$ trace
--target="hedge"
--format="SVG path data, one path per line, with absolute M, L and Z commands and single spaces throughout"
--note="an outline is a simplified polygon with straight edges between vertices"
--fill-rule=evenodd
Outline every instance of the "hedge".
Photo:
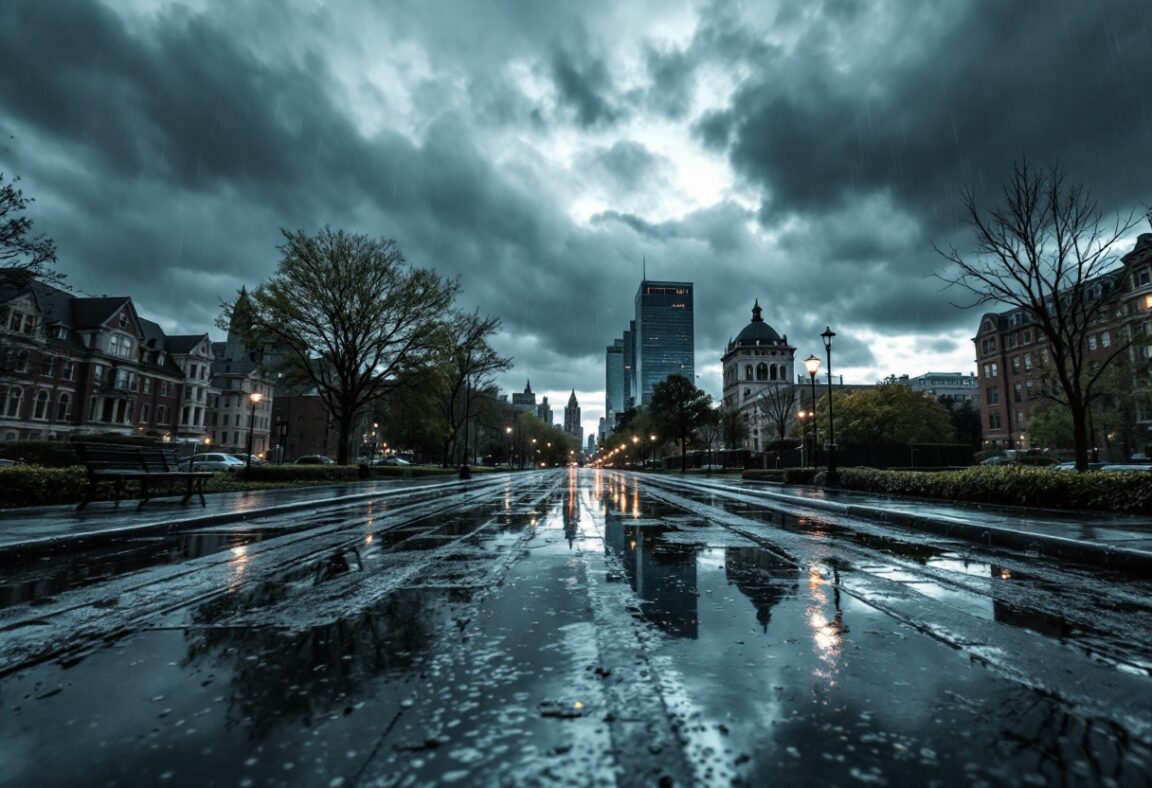
M 810 484 L 816 479 L 818 468 L 807 467 L 805 468 L 763 469 L 749 469 L 743 472 L 742 478 L 750 480 L 778 482 L 784 484 Z
M 891 495 L 1040 508 L 1076 509 L 1148 515 L 1152 514 L 1152 473 L 1089 472 L 1085 473 L 1016 465 L 1012 466 L 980 466 L 954 471 L 925 472 L 882 470 L 867 468 L 845 468 L 840 470 L 840 485 L 842 489 Z M 759 479 L 763 471 L 747 471 L 744 479 Z M 821 472 L 814 481 L 821 483 L 823 476 Z

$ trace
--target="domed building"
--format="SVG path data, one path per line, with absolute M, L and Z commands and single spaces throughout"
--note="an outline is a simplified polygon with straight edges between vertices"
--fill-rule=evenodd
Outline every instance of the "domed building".
M 779 431 L 776 425 L 780 418 L 790 420 L 794 413 L 795 380 L 794 361 L 795 348 L 789 344 L 786 335 L 781 335 L 762 319 L 762 311 L 757 299 L 752 310 L 752 320 L 728 345 L 722 360 L 724 385 L 723 392 L 723 409 L 727 411 L 737 410 L 744 415 L 750 431 L 745 447 L 760 452 L 766 444 L 777 439 Z

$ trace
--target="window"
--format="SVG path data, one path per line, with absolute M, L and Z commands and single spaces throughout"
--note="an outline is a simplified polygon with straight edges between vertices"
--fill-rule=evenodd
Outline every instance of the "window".
M 1088 338 L 1088 347 L 1091 352 L 1097 350 L 1098 344 L 1097 335 L 1090 335 Z
M 157 408 L 157 423 L 162 425 L 168 423 L 168 410 L 166 405 L 159 405 Z
M 1028 372 L 1032 371 L 1033 367 L 1033 359 L 1031 353 L 1026 353 L 1023 358 L 1023 362 L 1024 370 Z
M 1022 344 L 1026 344 L 1031 343 L 1032 339 L 1032 334 L 1031 329 L 1026 329 L 1023 333 L 1022 340 Z
M 22 350 L 17 355 L 15 372 L 22 373 L 27 373 L 30 359 L 30 352 L 26 350 Z
M 61 392 L 58 396 L 57 400 L 56 421 L 61 422 L 70 420 L 71 414 L 71 395 L 66 392 Z
M 993 362 L 984 364 L 983 369 L 985 378 L 994 378 L 998 377 L 998 368 L 997 364 Z
M 129 321 L 128 314 L 123 310 L 119 315 L 118 323 L 119 327 L 123 328 L 127 326 Z
M 1109 348 L 1111 344 L 1111 340 L 1110 331 L 1103 331 L 1100 335 L 1100 343 L 1103 348 Z
M 1018 403 L 1022 401 L 1022 388 L 1021 384 L 1017 383 L 1013 385 L 1013 400 Z
M 768 381 L 768 365 L 762 362 L 756 366 L 756 381 Z
M 989 426 L 990 430 L 997 431 L 1001 430 L 1001 420 L 999 412 L 993 412 L 989 414 Z
M 998 404 L 999 400 L 998 395 L 998 389 L 994 386 L 987 387 L 985 391 L 987 404 L 992 405 Z
M 1014 356 L 1011 360 L 1011 366 L 1013 374 L 1019 374 L 1021 370 L 1021 360 L 1019 356 Z
M 75 381 L 76 371 L 76 363 L 73 361 L 67 361 L 64 365 L 63 371 L 61 376 L 62 380 L 71 381 Z
M 108 345 L 108 351 L 111 355 L 128 358 L 132 356 L 134 343 L 129 337 L 118 333 L 114 333 L 109 336 Z
M 987 338 L 981 341 L 981 351 L 983 355 L 989 355 L 995 351 L 995 338 Z
M 753 380 L 753 366 L 749 363 L 745 368 L 745 380 L 749 381 Z
M 19 416 L 22 395 L 22 391 L 19 387 L 13 386 L 7 390 L 7 396 L 3 398 L 3 415 L 8 417 L 15 418 Z
M 134 376 L 129 370 L 120 368 L 116 370 L 114 388 L 121 390 L 131 390 Z
M 1029 380 L 1025 382 L 1026 396 L 1029 401 L 1030 401 L 1035 399 L 1034 386 L 1033 381 Z
M 32 418 L 38 420 L 45 420 L 48 414 L 49 392 L 45 390 L 39 390 L 34 399 Z
M 97 385 L 103 384 L 105 375 L 105 367 L 100 364 L 93 364 L 93 374 L 92 378 L 94 383 Z
M 141 406 L 140 411 L 140 421 L 146 424 L 149 420 L 150 412 L 150 405 L 146 403 Z
M 1148 268 L 1141 268 L 1135 272 L 1133 278 L 1135 287 L 1140 287 L 1149 285 L 1152 280 L 1152 274 Z
M 166 381 L 161 381 L 160 385 L 159 394 L 160 396 L 165 397 L 169 397 L 169 383 Z
M 143 386 L 143 394 L 151 394 L 152 390 L 152 379 L 148 377 L 144 377 L 142 380 Z

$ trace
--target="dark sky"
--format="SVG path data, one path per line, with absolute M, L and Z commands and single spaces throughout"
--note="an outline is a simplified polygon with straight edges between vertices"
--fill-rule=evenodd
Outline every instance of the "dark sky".
M 991 200 L 1016 159 L 1063 162 L 1071 179 L 1092 188 L 1105 211 L 1130 211 L 1152 201 L 1152 4 L 1146 0 L 796 1 L 717 3 L 501 0 L 409 1 L 7 0 L 0 4 L 0 172 L 22 176 L 36 228 L 57 240 L 61 269 L 81 293 L 132 296 L 143 313 L 175 332 L 212 331 L 220 301 L 274 272 L 280 228 L 313 230 L 327 225 L 396 239 L 412 263 L 462 278 L 462 307 L 500 316 L 505 326 L 497 345 L 517 363 L 502 385 L 550 393 L 557 413 L 574 387 L 590 429 L 603 408 L 603 349 L 626 326 L 645 257 L 650 277 L 695 281 L 697 369 L 702 387 L 719 397 L 719 357 L 726 341 L 748 322 L 753 297 L 803 356 L 820 349 L 818 334 L 829 324 L 838 334 L 834 365 L 852 382 L 873 381 L 891 372 L 971 371 L 976 314 L 950 306 L 960 294 L 942 292 L 931 242 L 967 244 L 957 192 L 966 184 Z

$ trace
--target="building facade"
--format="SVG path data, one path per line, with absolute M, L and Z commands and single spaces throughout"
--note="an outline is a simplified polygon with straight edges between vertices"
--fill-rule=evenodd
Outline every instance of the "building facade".
M 526 386 L 523 392 L 512 392 L 512 407 L 517 410 L 530 413 L 535 414 L 537 410 L 537 406 L 535 393 L 531 389 L 530 380 L 526 380 Z
M 796 412 L 797 394 L 794 366 L 795 348 L 764 320 L 757 299 L 752 310 L 752 319 L 728 345 L 722 358 L 723 378 L 723 392 L 722 409 L 742 414 L 748 426 L 748 435 L 744 447 L 759 452 L 770 442 L 779 437 L 778 424 L 790 424 Z
M 206 336 L 170 337 L 157 324 L 139 316 L 130 297 L 81 298 L 42 282 L 18 269 L 0 269 L 0 440 L 53 439 L 72 432 L 145 435 L 173 441 L 201 442 L 208 436 L 205 430 L 212 351 Z
M 979 384 L 975 373 L 966 374 L 959 372 L 929 372 L 913 377 L 905 375 L 889 378 L 888 382 L 897 383 L 928 394 L 944 404 L 966 402 L 970 402 L 976 407 L 979 403 Z
M 1028 423 L 1036 408 L 1047 401 L 1041 397 L 1041 371 L 1049 361 L 1049 349 L 1042 335 L 1027 313 L 1020 309 L 982 315 L 974 342 L 977 361 L 977 383 L 985 448 L 991 449 L 1039 449 L 1029 435 Z M 1115 295 L 1107 300 L 1106 310 L 1090 328 L 1086 337 L 1086 358 L 1089 365 L 1102 364 L 1123 345 L 1122 358 L 1129 362 L 1134 386 L 1147 386 L 1147 381 L 1137 377 L 1145 376 L 1152 353 L 1152 234 L 1141 234 L 1131 252 L 1121 258 L 1122 266 L 1085 285 L 1089 288 L 1104 288 Z M 1146 442 L 1152 438 L 1152 411 L 1145 402 L 1135 413 L 1135 425 Z M 1110 442 L 1106 434 L 1089 435 L 1090 447 L 1096 449 Z
M 583 445 L 583 429 L 581 423 L 581 419 L 580 410 L 575 393 L 573 389 L 564 411 L 564 432 L 574 437 L 578 447 Z
M 634 404 L 644 408 L 651 400 L 653 388 L 672 375 L 681 375 L 694 382 L 694 288 L 691 282 L 652 281 L 644 279 L 640 284 L 635 297 L 635 325 L 632 333 L 633 347 L 633 361 L 631 395 Z

